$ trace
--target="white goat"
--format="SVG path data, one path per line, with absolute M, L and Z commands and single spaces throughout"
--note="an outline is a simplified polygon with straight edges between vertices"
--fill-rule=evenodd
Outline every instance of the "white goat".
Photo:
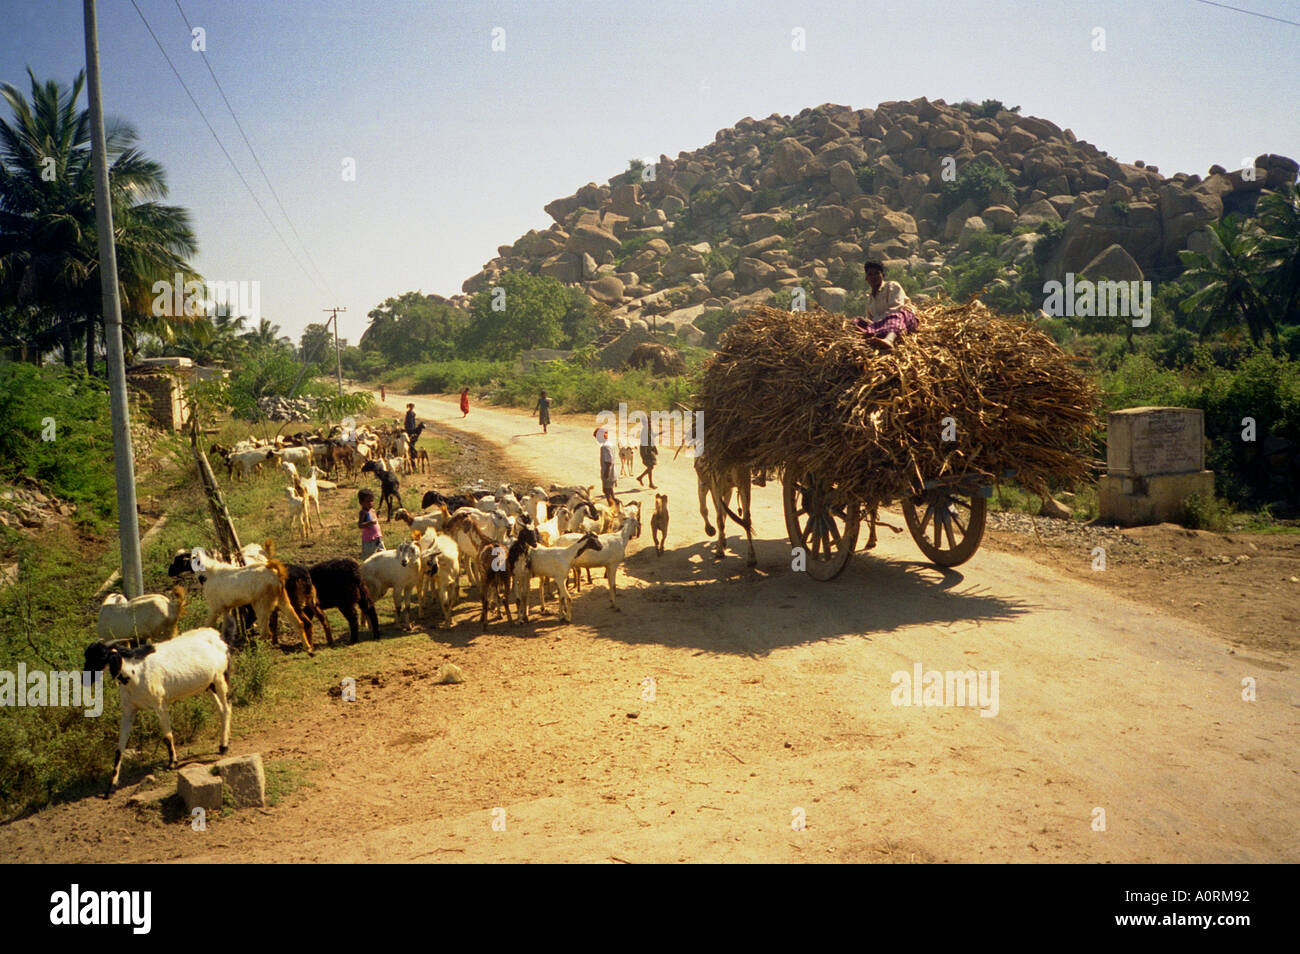
M 585 534 L 565 545 L 550 547 L 535 547 L 527 552 L 529 574 L 539 579 L 540 607 L 545 612 L 545 593 L 548 580 L 554 580 L 557 587 L 561 618 L 568 622 L 572 622 L 572 606 L 566 585 L 566 581 L 575 558 L 587 550 L 600 550 L 603 544 L 595 535 Z
M 321 471 L 314 465 L 309 468 L 308 475 L 299 482 L 301 490 L 305 495 L 305 501 L 307 505 L 307 515 L 310 528 L 311 510 L 314 506 L 316 524 L 319 529 L 323 529 L 323 521 L 320 513 L 319 486 L 318 479 L 321 475 Z
M 285 494 L 289 503 L 289 516 L 291 526 L 297 529 L 305 542 L 310 537 L 310 526 L 307 511 L 307 499 L 305 493 L 301 488 L 301 484 L 285 486 Z
M 274 455 L 283 463 L 291 463 L 295 465 L 305 467 L 310 465 L 312 461 L 312 449 L 304 446 L 287 446 L 273 451 Z
M 244 605 L 250 605 L 253 609 L 256 622 L 262 633 L 271 635 L 272 644 L 278 644 L 278 633 L 271 623 L 271 614 L 281 608 L 297 623 L 309 655 L 314 653 L 311 638 L 310 623 L 299 616 L 289 599 L 284 585 L 288 578 L 288 570 L 282 562 L 270 557 L 243 567 L 221 562 L 210 556 L 201 547 L 191 550 L 192 567 L 201 585 L 209 610 L 207 625 L 214 626 L 222 617 Z
M 567 527 L 570 516 L 567 506 L 559 506 L 549 520 L 542 521 L 534 524 L 534 529 L 540 545 L 547 546 L 554 545 Z
M 472 585 L 479 585 L 481 581 L 480 567 L 476 558 L 481 549 L 482 542 L 468 534 L 462 525 L 466 521 L 472 525 L 477 533 L 485 542 L 499 544 L 505 541 L 510 531 L 510 521 L 504 514 L 497 512 L 486 513 L 474 507 L 463 507 L 458 509 L 444 525 L 444 529 L 456 539 L 463 561 L 463 567 Z M 464 517 L 462 521 L 452 522 L 458 517 Z
M 523 512 L 528 516 L 534 527 L 540 526 L 547 519 L 547 512 L 548 496 L 542 488 L 536 486 L 524 497 L 520 501 Z
M 606 579 L 612 608 L 618 610 L 616 603 L 616 578 L 618 567 L 626 558 L 629 540 L 640 535 L 640 521 L 634 516 L 628 515 L 620 532 L 603 535 L 599 537 L 602 547 L 598 552 L 590 550 L 579 555 L 573 562 L 575 577 L 580 568 L 586 568 L 589 576 L 591 568 L 604 567 L 606 571 Z M 567 535 L 560 538 L 560 544 L 571 543 L 577 535 Z
M 444 505 L 438 510 L 414 516 L 404 509 L 399 509 L 394 515 L 395 519 L 405 522 L 410 526 L 412 530 L 423 534 L 431 530 L 437 531 L 442 530 L 446 522 L 451 516 Z
M 424 567 L 424 592 L 432 591 L 441 611 L 445 623 L 449 628 L 452 624 L 451 610 L 459 600 L 459 548 L 453 538 L 430 530 L 420 539 L 421 557 Z M 423 607 L 424 597 L 422 593 L 420 602 Z
M 589 533 L 598 534 L 602 532 L 603 520 L 593 504 L 586 502 L 580 502 L 573 506 L 568 524 L 563 531 L 567 533 Z
M 503 495 L 499 495 L 497 499 L 497 503 L 499 510 L 510 516 L 517 518 L 525 513 L 520 501 L 513 493 L 508 493 Z
M 102 642 L 125 641 L 139 642 L 169 639 L 175 636 L 177 624 L 186 602 L 186 591 L 182 586 L 177 586 L 172 589 L 170 598 L 160 594 L 148 594 L 128 600 L 123 594 L 111 593 L 106 597 L 99 611 L 97 623 L 97 635 Z
M 421 551 L 413 540 L 406 540 L 399 544 L 396 549 L 375 552 L 361 564 L 361 571 L 372 601 L 376 603 L 391 589 L 393 593 L 396 619 L 404 619 L 407 630 L 414 628 L 410 619 L 410 606 L 415 605 L 417 609 L 422 587 L 421 574 Z
M 168 641 L 126 650 L 97 641 L 85 650 L 84 669 L 89 674 L 107 669 L 111 678 L 119 683 L 122 712 L 118 746 L 106 795 L 111 794 L 118 782 L 123 756 L 137 709 L 156 710 L 168 749 L 170 767 L 175 768 L 177 760 L 172 728 L 166 707 L 168 703 L 207 691 L 211 692 L 222 718 L 219 753 L 224 755 L 229 749 L 232 704 L 228 700 L 231 672 L 231 659 L 228 647 L 215 628 L 201 628 L 188 631 Z
M 250 478 L 261 466 L 264 461 L 273 456 L 273 452 L 262 449 L 251 449 L 242 451 L 232 452 L 228 460 L 232 477 L 236 475 L 243 478 Z

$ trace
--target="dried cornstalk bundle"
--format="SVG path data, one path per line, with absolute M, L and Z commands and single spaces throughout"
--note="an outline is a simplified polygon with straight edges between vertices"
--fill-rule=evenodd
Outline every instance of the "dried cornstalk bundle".
M 781 473 L 790 468 L 817 473 L 836 483 L 846 499 L 868 501 L 892 499 L 918 491 L 925 480 L 979 471 L 997 476 L 1014 469 L 1017 483 L 1040 491 L 1050 479 L 1070 484 L 1086 476 L 1093 465 L 1090 442 L 1098 425 L 1099 394 L 1091 378 L 1045 334 L 1026 322 L 997 317 L 978 302 L 963 304 L 944 301 L 919 310 L 919 331 L 900 338 L 892 352 L 874 351 L 844 316 L 820 310 L 793 312 L 758 306 L 724 333 L 718 352 L 707 362 L 696 408 L 704 410 L 704 459 L 714 467 L 737 464 Z

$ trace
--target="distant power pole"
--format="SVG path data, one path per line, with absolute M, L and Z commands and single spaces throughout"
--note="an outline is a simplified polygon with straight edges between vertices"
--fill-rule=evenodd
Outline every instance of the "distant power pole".
M 83 0 L 86 60 L 97 230 L 110 400 L 123 587 L 129 599 L 143 594 L 142 565 L 139 536 L 133 452 L 130 433 L 122 337 L 122 328 L 106 146 L 101 95 L 95 0 Z
M 336 372 L 338 384 L 339 396 L 343 395 L 343 386 L 341 374 L 341 363 L 339 343 L 338 322 L 338 313 L 347 311 L 346 307 L 325 308 L 324 311 L 333 313 L 334 335 L 334 339 L 336 354 Z

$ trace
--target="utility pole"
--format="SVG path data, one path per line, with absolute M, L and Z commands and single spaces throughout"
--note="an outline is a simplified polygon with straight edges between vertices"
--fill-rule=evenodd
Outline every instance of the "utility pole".
M 122 337 L 122 323 L 110 195 L 110 185 L 102 105 L 95 0 L 83 0 L 86 60 L 97 232 L 110 399 L 123 586 L 128 598 L 143 595 L 143 587 L 133 454 L 130 432 Z
M 341 363 L 339 343 L 338 322 L 338 313 L 348 311 L 345 307 L 330 308 L 322 309 L 324 311 L 333 313 L 334 335 L 334 339 L 336 355 L 336 372 L 338 384 L 339 396 L 343 395 L 343 386 L 341 374 Z

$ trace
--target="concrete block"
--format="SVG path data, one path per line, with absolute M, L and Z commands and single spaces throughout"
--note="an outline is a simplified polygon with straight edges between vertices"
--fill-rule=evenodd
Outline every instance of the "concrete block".
M 1202 470 L 1194 473 L 1152 475 L 1147 477 L 1109 474 L 1100 478 L 1098 486 L 1100 520 L 1127 526 L 1165 522 L 1178 522 L 1184 518 L 1184 500 L 1193 495 L 1211 496 L 1214 492 L 1214 475 L 1212 471 Z
M 235 804 L 240 807 L 261 807 L 266 804 L 265 793 L 265 778 L 263 765 L 260 753 L 230 757 L 219 760 L 214 768 L 229 789 Z
M 199 765 L 189 765 L 179 771 L 177 785 L 177 794 L 181 797 L 189 811 L 196 807 L 201 807 L 207 810 L 219 810 L 222 805 L 223 782 L 221 778 L 212 774 L 209 766 Z
M 1108 417 L 1107 456 L 1107 470 L 1110 475 L 1143 477 L 1158 474 L 1198 473 L 1204 469 L 1204 413 L 1199 409 L 1164 407 L 1139 407 L 1110 413 Z

